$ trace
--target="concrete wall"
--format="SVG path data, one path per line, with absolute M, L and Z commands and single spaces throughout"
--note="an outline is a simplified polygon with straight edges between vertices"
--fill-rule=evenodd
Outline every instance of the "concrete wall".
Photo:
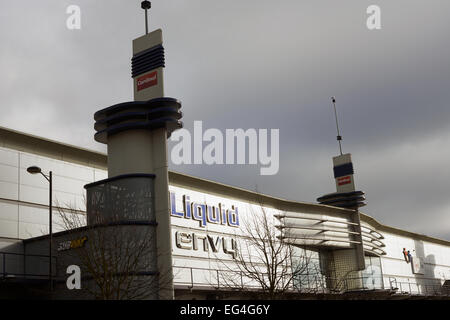
M 397 287 L 403 291 L 417 293 L 424 293 L 434 289 L 448 279 L 450 279 L 450 247 L 441 244 L 391 233 L 384 232 L 386 247 L 386 255 L 381 258 L 385 287 L 391 287 L 390 279 L 391 277 L 392 285 Z M 413 270 L 412 264 L 405 261 L 402 252 L 404 247 L 409 250 L 414 259 L 422 260 L 422 264 L 418 270 Z

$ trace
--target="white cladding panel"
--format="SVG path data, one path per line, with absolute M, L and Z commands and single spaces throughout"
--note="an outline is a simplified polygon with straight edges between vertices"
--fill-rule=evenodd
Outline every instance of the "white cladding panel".
M 434 243 L 389 233 L 383 232 L 386 255 L 382 256 L 382 268 L 385 285 L 388 289 L 391 285 L 390 281 L 395 280 L 396 287 L 406 292 L 419 293 L 423 294 L 438 287 L 446 279 L 450 279 L 450 247 Z M 413 268 L 411 262 L 408 263 L 403 256 L 403 248 L 410 252 L 412 259 L 421 261 L 419 270 Z
M 12 150 L 5 148 L 0 148 L 0 163 L 3 164 L 13 166 L 17 166 L 18 164 L 18 153 L 16 150 Z
M 0 198 L 8 199 L 17 200 L 18 196 L 18 184 L 16 183 L 12 183 L 8 182 L 0 181 Z
M 85 192 L 84 185 L 107 177 L 107 171 L 46 157 L 7 148 L 0 147 L 0 237 L 24 239 L 42 235 L 48 233 L 48 217 L 49 183 L 41 174 L 30 174 L 25 170 L 30 166 L 39 166 L 46 175 L 51 170 L 53 174 L 53 203 L 55 207 L 71 208 L 79 210 L 85 210 Z M 53 228 L 55 232 L 62 230 L 58 212 L 55 208 L 53 215 Z

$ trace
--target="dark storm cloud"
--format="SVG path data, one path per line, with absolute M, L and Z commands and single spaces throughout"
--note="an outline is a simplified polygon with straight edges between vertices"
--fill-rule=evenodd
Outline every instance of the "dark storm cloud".
M 259 176 L 259 166 L 179 166 L 171 165 L 171 169 L 274 195 L 283 198 L 312 202 L 320 195 L 334 191 L 331 157 L 337 155 L 336 133 L 330 96 L 336 96 L 344 150 L 353 154 L 357 186 L 367 192 L 368 206 L 362 210 L 385 224 L 450 239 L 449 203 L 448 199 L 449 181 L 450 95 L 450 23 L 447 16 L 450 8 L 448 1 L 278 1 L 246 1 L 167 0 L 151 2 L 150 28 L 161 27 L 164 31 L 164 43 L 166 51 L 165 94 L 182 100 L 185 127 L 192 130 L 193 120 L 202 120 L 205 128 L 280 128 L 280 172 L 274 176 Z M 49 1 L 2 1 L 0 5 L 0 30 L 2 45 L 0 53 L 2 112 L 0 125 L 89 148 L 105 151 L 105 147 L 93 141 L 93 113 L 106 106 L 133 99 L 130 73 L 131 39 L 143 34 L 143 14 L 138 1 Z M 80 5 L 82 13 L 82 30 L 67 31 L 65 10 L 70 3 Z M 370 32 L 366 27 L 366 7 L 372 4 L 381 6 L 382 30 Z

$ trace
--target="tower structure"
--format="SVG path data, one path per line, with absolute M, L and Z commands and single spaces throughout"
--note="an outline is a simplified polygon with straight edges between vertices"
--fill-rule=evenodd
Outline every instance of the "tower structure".
M 351 223 L 348 227 L 352 237 L 353 248 L 338 251 L 334 255 L 335 265 L 346 266 L 337 271 L 339 277 L 341 277 L 350 272 L 364 270 L 365 268 L 365 261 L 364 246 L 361 229 L 360 215 L 358 208 L 366 205 L 365 200 L 364 192 L 355 190 L 354 171 L 350 153 L 342 154 L 342 136 L 340 135 L 336 107 L 336 100 L 334 96 L 331 99 L 333 104 L 337 131 L 337 139 L 339 146 L 340 155 L 333 157 L 333 169 L 336 186 L 336 192 L 319 197 L 317 201 L 322 204 L 345 208 L 353 211 L 349 216 Z M 360 285 L 356 283 L 355 286 Z
M 88 203 L 87 208 L 88 224 L 106 223 L 133 224 L 154 229 L 155 252 L 147 258 L 155 262 L 154 270 L 145 271 L 142 276 L 151 276 L 159 278 L 154 283 L 159 288 L 151 288 L 159 293 L 157 298 L 166 299 L 173 299 L 171 239 L 170 227 L 167 140 L 172 132 L 182 126 L 181 102 L 176 99 L 164 96 L 164 82 L 163 71 L 165 64 L 163 41 L 161 28 L 147 34 L 147 15 L 146 18 L 146 34 L 133 40 L 133 55 L 131 61 L 131 71 L 134 89 L 134 101 L 120 103 L 98 111 L 94 116 L 96 133 L 94 137 L 96 141 L 107 145 L 108 159 L 108 178 L 86 186 Z M 151 7 L 149 1 L 143 1 L 141 5 L 145 12 Z

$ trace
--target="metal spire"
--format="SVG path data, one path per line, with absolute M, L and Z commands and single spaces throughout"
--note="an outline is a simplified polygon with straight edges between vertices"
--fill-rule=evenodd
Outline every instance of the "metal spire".
M 142 1 L 141 4 L 141 8 L 145 10 L 145 24 L 146 34 L 148 34 L 148 11 L 151 7 L 151 2 L 149 1 Z
M 332 102 L 333 104 L 335 116 L 337 131 L 337 140 L 339 144 L 340 153 L 342 156 L 342 148 L 341 144 L 342 136 L 340 135 L 338 123 L 337 113 L 336 108 L 336 104 L 335 106 L 336 101 L 335 97 L 331 97 Z

